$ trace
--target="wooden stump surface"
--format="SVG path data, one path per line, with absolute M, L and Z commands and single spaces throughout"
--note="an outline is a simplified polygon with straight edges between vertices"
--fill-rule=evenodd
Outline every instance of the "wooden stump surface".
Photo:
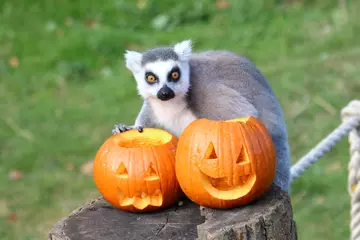
M 138 240 L 147 239 L 159 240 L 157 239 L 178 240 L 182 239 L 191 240 L 237 239 L 246 240 L 253 239 L 259 240 L 276 239 L 297 240 L 296 226 L 293 217 L 289 196 L 277 187 L 273 185 L 268 192 L 260 199 L 246 206 L 234 209 L 222 210 L 201 207 L 185 198 L 180 204 L 157 212 L 149 213 L 133 213 L 122 211 L 113 207 L 101 198 L 90 201 L 56 223 L 54 227 L 50 230 L 49 237 L 50 240 L 114 240 L 122 239 L 127 240 L 134 239 Z

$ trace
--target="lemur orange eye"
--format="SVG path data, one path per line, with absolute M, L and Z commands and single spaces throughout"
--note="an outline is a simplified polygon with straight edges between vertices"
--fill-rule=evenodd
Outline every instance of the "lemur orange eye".
M 173 79 L 175 79 L 179 78 L 179 73 L 177 72 L 173 72 L 171 75 Z
M 149 82 L 150 83 L 154 83 L 156 80 L 155 76 L 153 75 L 148 75 L 146 79 L 148 83 Z

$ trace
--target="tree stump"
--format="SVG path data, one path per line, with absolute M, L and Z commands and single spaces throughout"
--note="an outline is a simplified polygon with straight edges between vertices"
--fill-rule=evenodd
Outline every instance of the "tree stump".
M 138 240 L 145 239 L 157 239 L 176 240 L 180 239 L 191 240 L 213 240 L 217 239 L 266 240 L 297 240 L 296 226 L 293 217 L 292 209 L 289 196 L 277 186 L 272 186 L 268 192 L 261 198 L 254 202 L 246 206 L 238 208 L 225 210 L 213 209 L 201 207 L 187 199 L 183 200 L 181 204 L 157 212 L 149 213 L 133 213 L 122 211 L 113 207 L 101 198 L 96 199 L 91 201 L 74 211 L 68 216 L 59 221 L 50 231 L 49 236 L 49 240 L 117 240 L 122 239 L 127 240 L 134 239 Z

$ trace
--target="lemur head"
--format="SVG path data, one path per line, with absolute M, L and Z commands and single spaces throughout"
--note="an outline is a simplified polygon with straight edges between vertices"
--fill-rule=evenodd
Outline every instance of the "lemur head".
M 132 73 L 137 82 L 137 88 L 140 95 L 144 98 L 156 98 L 165 101 L 178 97 L 184 97 L 188 91 L 190 85 L 189 76 L 189 63 L 188 63 L 192 50 L 191 40 L 186 40 L 176 44 L 172 47 L 164 47 L 154 48 L 141 53 L 133 51 L 126 51 L 125 56 L 126 66 Z

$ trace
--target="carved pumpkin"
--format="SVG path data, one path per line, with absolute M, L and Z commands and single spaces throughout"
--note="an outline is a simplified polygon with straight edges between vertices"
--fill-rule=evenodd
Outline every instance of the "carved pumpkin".
M 176 173 L 180 186 L 185 194 L 194 202 L 205 207 L 218 208 L 231 208 L 240 206 L 248 203 L 258 198 L 268 190 L 274 179 L 276 166 L 276 152 L 271 138 L 263 123 L 253 117 L 249 117 L 223 121 L 218 121 L 206 119 L 199 119 L 194 121 L 187 126 L 181 135 L 179 139 L 176 156 Z
M 152 211 L 169 206 L 176 202 L 183 193 L 182 192 L 177 181 L 175 171 L 175 157 L 176 147 L 178 139 L 173 135 L 164 130 L 152 128 L 145 128 L 141 134 L 136 130 L 132 130 L 114 135 L 107 139 L 98 150 L 94 161 L 93 176 L 96 186 L 105 199 L 116 207 L 126 211 L 139 212 L 145 212 Z

